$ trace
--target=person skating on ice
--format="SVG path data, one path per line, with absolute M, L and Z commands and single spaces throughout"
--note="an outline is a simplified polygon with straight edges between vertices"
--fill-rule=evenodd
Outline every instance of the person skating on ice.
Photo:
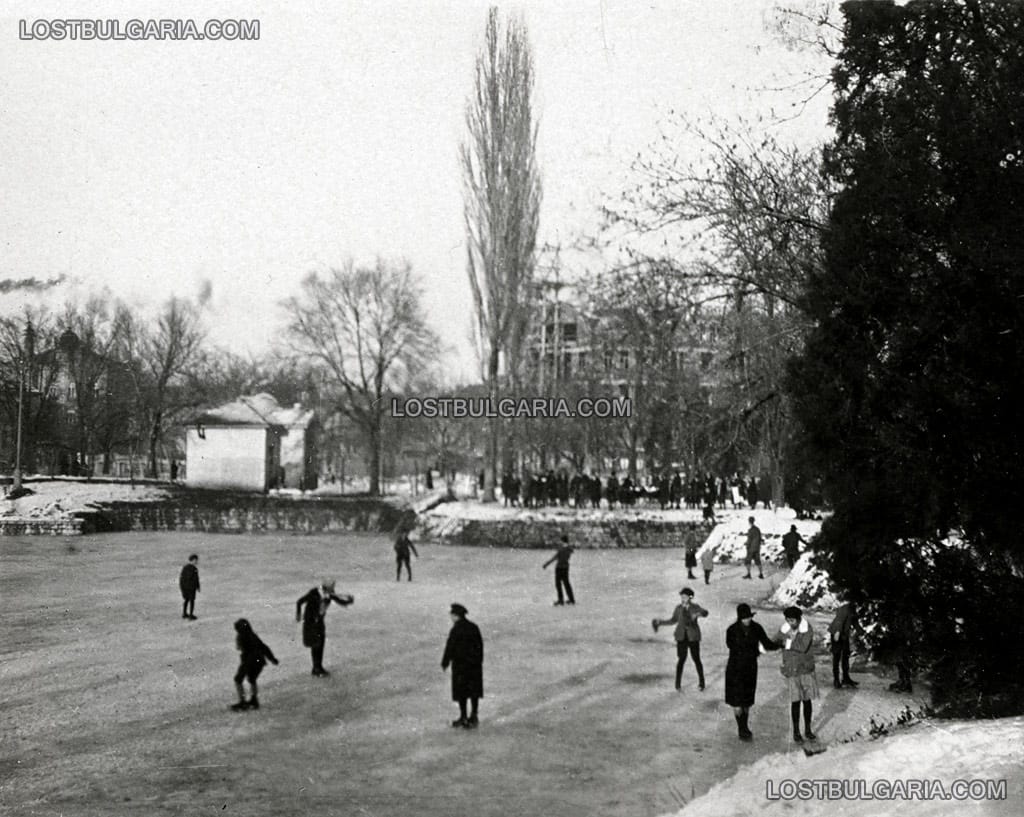
M 685 586 L 680 592 L 680 601 L 670 618 L 665 620 L 652 619 L 652 627 L 656 633 L 660 626 L 676 625 L 674 633 L 677 644 L 677 660 L 675 676 L 675 689 L 680 691 L 682 674 L 688 651 L 691 656 L 698 674 L 699 688 L 702 692 L 705 688 L 705 678 L 700 653 L 700 644 L 701 636 L 698 619 L 708 615 L 708 611 L 693 602 L 694 591 Z
M 196 620 L 194 613 L 195 598 L 200 589 L 200 582 L 198 568 L 199 555 L 192 553 L 180 572 L 179 581 L 179 587 L 183 598 L 182 619 Z
M 404 565 L 407 571 L 408 581 L 412 582 L 410 553 L 418 558 L 418 552 L 408 536 L 408 531 L 403 530 L 396 541 L 394 547 L 397 565 L 396 574 L 396 581 L 400 581 L 402 566 Z
M 453 625 L 448 636 L 441 663 L 442 671 L 452 666 L 451 683 L 452 700 L 459 704 L 460 717 L 451 723 L 453 727 L 476 728 L 478 724 L 478 700 L 483 697 L 483 676 L 484 644 L 478 626 L 466 618 L 468 611 L 463 605 L 454 602 L 449 609 Z M 467 714 L 467 700 L 471 706 Z
M 750 526 L 747 532 L 746 545 L 746 555 L 744 563 L 747 571 L 743 579 L 751 579 L 751 562 L 755 563 L 758 567 L 759 573 L 759 578 L 764 579 L 762 569 L 760 552 L 763 539 L 762 533 L 755 523 L 755 518 L 752 516 L 748 518 Z
M 574 605 L 575 601 L 572 587 L 569 580 L 569 565 L 574 549 L 569 543 L 568 535 L 561 535 L 561 544 L 555 554 L 542 566 L 545 570 L 550 564 L 555 563 L 555 583 L 557 598 L 554 606 L 562 606 L 567 598 L 568 604 Z M 565 592 L 563 597 L 563 587 Z
M 726 645 L 729 651 L 725 674 L 725 699 L 727 704 L 733 707 L 738 729 L 738 737 L 745 741 L 752 740 L 753 736 L 749 728 L 749 712 L 755 701 L 758 670 L 757 661 L 761 650 L 768 651 L 779 650 L 780 646 L 768 637 L 761 625 L 753 621 L 754 614 L 747 603 L 737 604 L 737 621 L 728 627 L 726 633 Z
M 335 595 L 335 581 L 324 578 L 319 588 L 314 587 L 297 601 L 296 612 L 296 620 L 302 622 L 302 630 L 303 644 L 310 649 L 312 661 L 312 675 L 325 678 L 329 673 L 323 666 L 323 657 L 326 637 L 325 620 L 326 612 L 332 601 L 342 606 L 353 604 L 354 597 L 350 595 Z
M 793 740 L 797 743 L 803 743 L 805 738 L 813 741 L 816 737 L 811 728 L 813 709 L 813 700 L 820 696 L 815 671 L 815 661 L 813 651 L 813 630 L 799 608 L 794 606 L 784 609 L 785 621 L 774 640 L 782 646 L 782 662 L 781 671 L 787 682 L 787 691 L 791 706 L 791 718 L 793 730 Z M 804 734 L 800 733 L 800 719 L 801 707 L 803 712 Z
M 271 651 L 254 632 L 248 620 L 241 618 L 234 623 L 236 634 L 236 646 L 240 653 L 240 665 L 234 677 L 234 681 L 239 701 L 230 708 L 236 711 L 242 711 L 248 709 L 259 709 L 257 680 L 267 660 L 276 666 L 279 662 Z M 246 701 L 243 684 L 246 679 L 251 686 L 251 697 Z

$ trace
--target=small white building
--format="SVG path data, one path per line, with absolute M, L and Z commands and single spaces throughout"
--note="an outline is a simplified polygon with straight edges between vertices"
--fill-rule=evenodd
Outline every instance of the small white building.
M 265 492 L 276 487 L 315 489 L 317 480 L 316 421 L 313 411 L 304 411 L 299 404 L 284 410 L 270 394 L 261 394 L 240 397 L 234 401 L 202 413 L 188 427 L 186 435 L 186 472 L 188 486 Z

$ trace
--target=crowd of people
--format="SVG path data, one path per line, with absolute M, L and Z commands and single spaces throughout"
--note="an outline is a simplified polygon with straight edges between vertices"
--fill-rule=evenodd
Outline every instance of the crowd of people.
M 794 742 L 816 739 L 812 730 L 813 702 L 819 695 L 813 650 L 814 636 L 810 623 L 797 606 L 783 610 L 784 622 L 772 638 L 754 619 L 750 605 L 741 602 L 736 609 L 736 621 L 726 630 L 726 646 L 729 653 L 725 671 L 725 702 L 733 708 L 740 740 L 750 741 L 749 712 L 756 699 L 758 656 L 764 652 L 782 650 L 781 671 L 786 680 Z M 449 611 L 453 622 L 440 663 L 444 671 L 451 667 L 452 699 L 459 705 L 459 715 L 451 726 L 472 729 L 479 724 L 479 701 L 483 696 L 483 668 L 484 642 L 478 626 L 467 619 L 468 609 L 454 602 Z M 701 638 L 700 619 L 708 617 L 709 611 L 695 602 L 695 590 L 685 586 L 680 592 L 680 601 L 669 618 L 651 620 L 655 633 L 663 626 L 673 626 L 676 645 L 675 690 L 681 691 L 683 673 L 688 657 L 696 670 L 699 691 L 707 689 L 700 649 Z M 309 590 L 296 601 L 296 621 L 301 623 L 303 645 L 310 650 L 313 676 L 322 677 L 329 675 L 323 664 L 326 635 L 325 617 L 332 604 L 344 607 L 354 603 L 354 595 L 336 593 L 334 580 L 324 578 L 319 586 Z M 278 665 L 277 657 L 255 632 L 249 620 L 242 618 L 234 623 L 240 662 L 234 679 L 238 700 L 231 708 L 236 711 L 259 709 L 258 678 L 267 663 Z M 858 687 L 850 675 L 849 663 L 855 614 L 851 603 L 842 604 L 829 627 L 829 642 L 832 654 L 833 683 L 836 689 Z M 570 579 L 570 561 L 575 549 L 564 534 L 554 554 L 541 567 L 555 566 L 556 607 L 576 602 Z M 200 588 L 197 554 L 191 554 L 178 579 L 183 599 L 183 618 L 194 620 L 195 597 Z M 403 565 L 411 582 L 410 553 L 417 553 L 405 529 L 401 529 L 394 545 L 399 581 Z M 751 516 L 747 538 L 746 579 L 751 578 L 751 563 L 760 565 L 761 533 Z M 792 526 L 785 554 L 792 567 L 792 552 L 803 541 Z M 693 578 L 697 549 L 693 544 L 686 549 L 687 576 Z M 714 563 L 707 552 L 701 555 L 705 584 L 709 583 Z M 249 698 L 244 694 L 245 681 L 251 686 Z M 892 689 L 905 689 L 897 684 Z
M 760 502 L 765 509 L 771 508 L 771 492 L 763 479 L 760 484 L 754 476 L 744 477 L 736 473 L 729 477 L 717 476 L 710 473 L 688 475 L 679 471 L 667 472 L 645 484 L 626 475 L 620 480 L 614 471 L 603 481 L 598 474 L 592 475 L 585 471 L 570 475 L 564 470 L 527 473 L 521 478 L 509 471 L 503 474 L 500 485 L 505 506 L 534 508 L 545 507 L 605 508 L 630 507 L 637 505 L 658 505 L 661 509 L 702 508 L 719 509 L 749 507 L 753 510 Z

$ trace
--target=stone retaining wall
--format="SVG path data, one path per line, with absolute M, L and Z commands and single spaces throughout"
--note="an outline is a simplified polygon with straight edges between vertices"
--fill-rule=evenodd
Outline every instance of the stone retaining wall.
M 98 503 L 88 510 L 79 510 L 66 517 L 14 518 L 0 519 L 0 535 L 28 535 L 37 534 L 70 535 L 104 532 L 153 531 L 193 531 L 217 533 L 290 533 L 303 534 L 351 531 L 370 532 L 391 532 L 401 525 L 413 525 L 416 512 L 384 500 L 365 497 L 279 497 L 254 494 L 184 491 L 167 500 Z
M 578 548 L 680 548 L 692 543 L 699 548 L 713 527 L 703 522 L 675 522 L 635 519 L 588 521 L 568 519 L 560 520 L 506 520 L 452 520 L 453 524 L 421 527 L 423 538 L 456 545 L 516 548 L 537 548 L 550 549 L 558 543 L 562 535 L 568 535 L 570 544 Z
M 0 536 L 41 535 L 63 536 L 72 535 L 81 535 L 83 531 L 83 520 L 79 518 L 6 518 L 0 519 Z

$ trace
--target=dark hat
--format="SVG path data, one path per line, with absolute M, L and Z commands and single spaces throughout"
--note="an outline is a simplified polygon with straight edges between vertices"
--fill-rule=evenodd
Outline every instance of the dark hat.
M 567 544 L 569 540 L 567 535 L 563 534 L 561 537 L 561 541 Z
M 463 605 L 456 603 L 451 603 L 450 613 L 465 617 L 467 615 L 468 611 Z
M 692 598 L 695 594 L 693 590 L 689 587 L 685 587 L 681 589 L 680 594 L 681 595 L 685 594 Z
M 786 608 L 783 612 L 784 618 L 792 618 L 798 620 L 802 618 L 802 612 L 800 608 L 793 606 Z
M 241 618 L 234 623 L 234 627 L 236 631 L 240 633 L 244 631 L 251 631 L 251 626 L 247 619 Z
M 737 619 L 751 618 L 755 615 L 748 604 L 744 603 L 738 604 L 736 609 Z

